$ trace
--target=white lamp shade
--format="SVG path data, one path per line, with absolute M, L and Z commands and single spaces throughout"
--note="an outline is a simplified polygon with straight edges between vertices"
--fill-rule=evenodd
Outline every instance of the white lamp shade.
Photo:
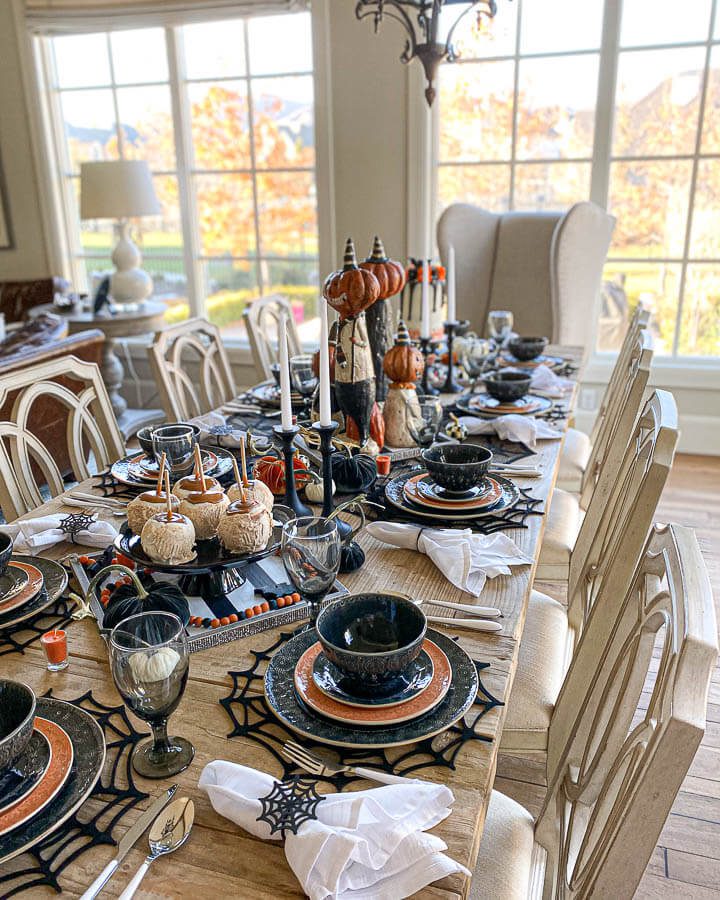
M 151 173 L 145 160 L 116 160 L 112 161 L 87 162 L 81 164 L 81 219 L 99 219 L 103 218 L 122 219 L 160 214 L 161 208 L 155 192 Z

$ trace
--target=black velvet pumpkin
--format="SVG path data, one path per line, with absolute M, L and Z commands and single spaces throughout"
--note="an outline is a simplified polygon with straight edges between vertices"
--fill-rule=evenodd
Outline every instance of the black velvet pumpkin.
M 341 560 L 339 569 L 340 573 L 347 574 L 355 571 L 361 567 L 365 561 L 365 553 L 355 540 L 343 545 L 341 549 Z
M 187 599 L 178 586 L 164 582 L 154 584 L 146 589 L 141 584 L 135 573 L 123 566 L 115 564 L 107 567 L 99 572 L 93 579 L 88 589 L 88 595 L 94 590 L 95 586 L 112 571 L 118 571 L 132 578 L 132 584 L 123 584 L 112 591 L 108 606 L 104 609 L 103 628 L 111 629 L 124 619 L 143 612 L 165 612 L 175 614 L 185 626 L 191 617 Z
M 341 452 L 333 453 L 331 458 L 332 476 L 335 482 L 337 491 L 343 493 L 357 493 L 366 491 L 375 480 L 377 473 L 375 459 L 367 454 L 357 453 L 351 456 Z

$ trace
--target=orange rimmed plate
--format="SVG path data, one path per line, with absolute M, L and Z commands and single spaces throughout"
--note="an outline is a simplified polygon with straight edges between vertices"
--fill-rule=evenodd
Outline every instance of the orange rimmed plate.
M 26 574 L 28 578 L 27 582 L 17 594 L 13 595 L 11 599 L 4 601 L 0 601 L 0 614 L 11 611 L 23 606 L 34 598 L 42 589 L 44 585 L 44 579 L 42 574 L 39 569 L 32 565 L 11 560 L 9 566 L 17 569 Z
M 435 493 L 436 484 L 426 472 L 409 478 L 403 486 L 404 495 L 413 503 L 426 507 L 447 511 L 466 511 L 486 509 L 499 501 L 503 491 L 502 485 L 495 479 L 490 476 L 484 476 L 489 484 L 489 489 L 478 497 L 470 498 L 464 501 L 448 500 L 444 499 Z
M 344 724 L 360 727 L 369 726 L 389 726 L 413 720 L 429 712 L 439 704 L 448 692 L 452 679 L 452 670 L 447 655 L 432 641 L 427 638 L 422 647 L 433 662 L 433 677 L 428 687 L 411 700 L 396 706 L 364 707 L 348 705 L 331 698 L 318 689 L 313 677 L 313 667 L 316 659 L 323 649 L 319 642 L 312 645 L 302 654 L 295 668 L 294 681 L 298 697 L 312 710 L 325 717 Z
M 32 791 L 0 815 L 0 835 L 4 835 L 23 824 L 36 815 L 55 797 L 62 788 L 70 775 L 74 756 L 72 744 L 68 735 L 63 728 L 51 721 L 40 717 L 35 717 L 34 726 L 49 742 L 51 750 L 51 758 L 50 763 L 44 774 Z

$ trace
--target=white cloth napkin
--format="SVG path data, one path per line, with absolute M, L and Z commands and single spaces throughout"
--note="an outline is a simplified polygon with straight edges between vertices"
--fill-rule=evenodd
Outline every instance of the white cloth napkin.
M 60 529 L 60 522 L 70 514 L 56 514 L 43 517 L 30 519 L 2 526 L 2 530 L 13 539 L 15 551 L 21 553 L 44 549 L 71 538 Z M 111 523 L 103 521 L 95 521 L 90 526 L 75 535 L 75 543 L 93 547 L 105 548 L 114 541 L 118 534 L 117 530 Z
M 385 786 L 360 792 L 327 794 L 317 808 L 317 819 L 303 822 L 296 835 L 286 832 L 285 853 L 289 864 L 308 896 L 314 900 L 337 898 L 344 900 L 376 900 L 380 898 L 405 898 L 432 882 L 458 872 L 470 875 L 467 869 L 444 854 L 447 846 L 439 837 L 424 833 L 448 817 L 454 798 L 451 791 L 443 785 L 415 781 L 407 784 Z M 271 835 L 268 823 L 256 821 L 261 812 L 260 798 L 271 793 L 275 779 L 254 769 L 224 761 L 215 761 L 207 764 L 200 777 L 199 786 L 206 791 L 214 810 L 260 839 L 280 840 L 280 833 Z
M 570 379 L 559 376 L 548 367 L 544 365 L 540 365 L 533 370 L 531 378 L 531 389 L 539 390 L 559 398 L 564 396 L 573 389 L 573 383 Z
M 487 578 L 511 574 L 510 566 L 531 564 L 532 560 L 524 555 L 512 539 L 501 533 L 489 535 L 474 534 L 470 529 L 426 528 L 410 523 L 374 522 L 366 525 L 366 531 L 372 536 L 383 542 L 402 549 L 413 549 L 426 554 L 452 584 L 476 597 L 480 595 Z
M 460 417 L 459 422 L 467 428 L 468 435 L 495 434 L 502 440 L 506 440 L 522 442 L 531 449 L 535 449 L 537 440 L 552 439 L 561 439 L 562 434 L 545 421 L 534 417 L 516 414 L 508 414 L 485 420 L 469 416 Z

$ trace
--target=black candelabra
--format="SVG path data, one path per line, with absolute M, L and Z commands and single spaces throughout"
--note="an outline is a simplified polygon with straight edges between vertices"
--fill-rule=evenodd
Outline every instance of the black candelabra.
M 440 392 L 430 384 L 428 379 L 429 371 L 428 358 L 435 350 L 435 343 L 431 337 L 420 337 L 420 348 L 424 358 L 424 365 L 421 383 L 421 388 L 424 395 L 436 395 Z
M 457 321 L 448 321 L 444 323 L 444 330 L 446 335 L 446 339 L 448 356 L 447 373 L 445 382 L 441 388 L 441 393 L 459 393 L 463 390 L 461 386 L 454 381 L 453 374 L 454 367 L 453 362 L 453 348 L 454 334 L 456 330 L 461 323 Z
M 298 517 L 313 515 L 312 511 L 300 500 L 297 492 L 295 480 L 294 451 L 293 441 L 301 429 L 296 425 L 284 429 L 282 425 L 274 425 L 273 432 L 281 438 L 285 465 L 285 493 L 284 504 L 293 510 Z
M 311 428 L 319 434 L 322 460 L 323 496 L 322 515 L 327 518 L 334 512 L 332 468 L 331 459 L 333 452 L 332 437 L 338 427 L 337 423 L 333 421 L 328 425 L 323 425 L 318 422 L 312 423 Z M 336 523 L 340 537 L 344 541 L 352 530 L 351 526 L 336 516 Z

